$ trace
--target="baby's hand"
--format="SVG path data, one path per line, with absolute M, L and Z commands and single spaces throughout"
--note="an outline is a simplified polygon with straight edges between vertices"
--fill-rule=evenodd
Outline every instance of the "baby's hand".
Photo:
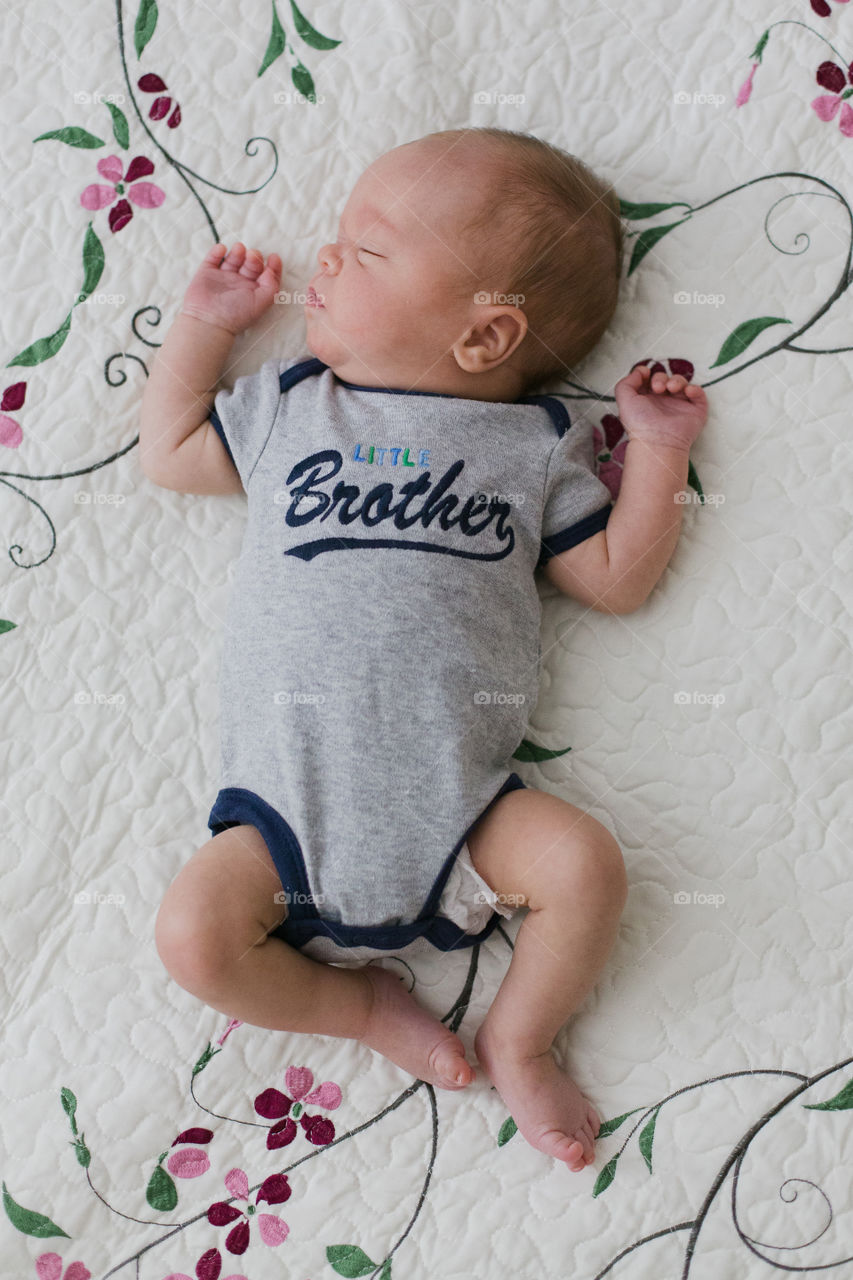
M 650 378 L 649 366 L 639 365 L 617 383 L 614 390 L 620 418 L 630 439 L 641 439 L 650 444 L 659 444 L 688 450 L 705 425 L 708 409 L 707 400 L 704 390 L 681 375 L 670 376 L 658 371 Z
M 279 288 L 282 263 L 278 254 L 270 253 L 265 268 L 263 255 L 256 249 L 248 250 L 238 241 L 229 251 L 223 243 L 217 243 L 206 255 L 187 289 L 181 311 L 185 314 L 227 330 L 236 335 L 257 321 L 273 302 Z

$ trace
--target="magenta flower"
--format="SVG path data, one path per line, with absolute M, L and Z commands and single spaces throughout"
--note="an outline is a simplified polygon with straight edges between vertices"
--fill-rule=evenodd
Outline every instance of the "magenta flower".
M 343 1096 L 338 1085 L 328 1080 L 313 1089 L 313 1073 L 306 1067 L 291 1067 L 286 1070 L 285 1081 L 288 1095 L 271 1087 L 255 1097 L 254 1110 L 265 1118 L 277 1121 L 268 1131 L 266 1145 L 268 1149 L 274 1150 L 290 1144 L 297 1135 L 297 1118 L 308 1141 L 315 1145 L 328 1145 L 336 1135 L 332 1121 L 319 1115 L 309 1115 L 303 1106 L 309 1104 L 319 1106 L 326 1110 L 335 1110 L 340 1104 Z
M 162 78 L 155 74 L 149 73 L 142 76 L 138 81 L 138 88 L 144 92 L 163 94 L 167 87 Z M 149 111 L 149 117 L 153 120 L 159 120 L 168 114 L 172 103 L 172 98 L 168 96 L 158 96 L 154 101 Z M 176 102 L 173 110 L 167 121 L 168 128 L 176 128 L 181 122 L 180 106 Z
M 735 105 L 739 107 L 746 104 L 750 100 L 755 72 L 759 64 L 758 62 L 754 62 L 746 81 L 741 86 L 738 92 Z
M 248 1280 L 244 1275 L 232 1274 L 226 1277 L 221 1276 L 222 1259 L 218 1249 L 209 1249 L 197 1261 L 195 1269 L 195 1280 Z M 192 1278 L 183 1273 L 171 1273 L 163 1280 L 192 1280 Z
M 289 1233 L 289 1226 L 276 1216 L 257 1212 L 259 1203 L 279 1204 L 287 1200 L 292 1193 L 286 1174 L 273 1174 L 265 1179 L 258 1190 L 254 1204 L 248 1204 L 245 1211 L 223 1202 L 214 1202 L 207 1211 L 208 1220 L 211 1225 L 221 1226 L 236 1222 L 225 1241 L 227 1251 L 238 1255 L 245 1252 L 249 1244 L 251 1218 L 256 1215 L 261 1238 L 268 1246 L 276 1246 L 283 1242 Z M 225 1184 L 230 1193 L 238 1199 L 248 1201 L 248 1178 L 243 1170 L 234 1168 L 226 1175 Z
M 174 1151 L 167 1162 L 167 1170 L 177 1177 L 188 1179 L 200 1176 L 210 1168 L 210 1162 L 206 1152 L 197 1145 L 182 1145 L 178 1151 Z M 172 1143 L 172 1147 L 184 1144 L 209 1143 L 213 1137 L 213 1132 L 204 1128 L 191 1128 L 180 1133 Z
M 13 412 L 23 407 L 26 391 L 26 382 L 22 381 L 7 386 L 0 399 L 0 445 L 16 449 L 20 444 L 22 439 L 22 429 L 17 421 L 8 416 L 8 412 Z
M 810 0 L 811 7 L 818 16 L 825 17 L 829 16 L 831 12 L 830 7 L 826 0 Z M 837 0 L 838 3 L 847 3 L 849 0 Z
M 57 1254 L 52 1252 L 40 1255 L 34 1262 L 39 1280 L 63 1280 L 63 1259 Z M 77 1261 L 70 1263 L 64 1274 L 64 1280 L 90 1280 L 91 1273 L 82 1262 Z
M 839 127 L 843 135 L 847 137 L 853 136 L 853 110 L 846 100 L 853 94 L 853 63 L 845 70 L 832 61 L 825 61 L 817 68 L 816 79 L 818 84 L 831 92 L 825 95 L 820 95 L 811 102 L 811 106 L 821 120 L 827 122 L 833 119 L 840 110 Z
M 114 185 L 91 184 L 81 193 L 80 202 L 87 210 L 96 211 L 108 206 L 126 193 L 130 200 L 140 208 L 158 208 L 165 199 L 165 193 L 155 184 L 137 180 L 153 173 L 154 166 L 151 160 L 143 156 L 137 156 L 131 161 L 123 177 L 121 159 L 114 154 L 98 161 L 97 166 L 99 173 Z M 109 228 L 114 232 L 123 228 L 134 215 L 129 200 L 121 197 L 109 213 Z

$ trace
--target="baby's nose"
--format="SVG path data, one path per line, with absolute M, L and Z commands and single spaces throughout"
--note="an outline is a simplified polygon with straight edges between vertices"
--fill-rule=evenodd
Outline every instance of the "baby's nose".
M 318 254 L 318 259 L 321 266 L 326 271 L 333 272 L 337 270 L 340 264 L 340 255 L 336 245 L 331 243 L 322 246 Z

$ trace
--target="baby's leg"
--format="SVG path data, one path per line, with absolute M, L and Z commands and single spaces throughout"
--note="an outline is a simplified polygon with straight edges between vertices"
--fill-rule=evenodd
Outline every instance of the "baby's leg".
M 476 1054 L 527 1142 L 578 1171 L 591 1162 L 600 1119 L 571 1079 L 558 1067 L 551 1051 L 552 1039 L 591 990 L 614 941 L 627 890 L 624 862 L 615 839 L 598 821 L 561 799 L 532 789 L 517 789 L 502 796 L 478 822 L 467 838 L 473 865 L 495 892 L 530 910 L 519 929 L 509 970 L 475 1038 Z
M 264 840 L 256 827 L 244 824 L 221 831 L 197 851 L 169 886 L 156 920 L 155 937 L 158 953 L 168 971 L 180 985 L 217 1010 L 261 1027 L 358 1039 L 417 1077 L 444 1088 L 463 1088 L 474 1076 L 460 1039 L 414 1000 L 394 974 L 373 965 L 353 970 L 321 963 L 297 951 L 279 938 L 266 936 L 286 918 L 287 908 L 275 898 L 283 888 Z

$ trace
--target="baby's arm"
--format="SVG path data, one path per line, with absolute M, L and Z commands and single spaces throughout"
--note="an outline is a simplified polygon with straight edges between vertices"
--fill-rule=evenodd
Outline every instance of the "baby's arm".
M 615 392 L 620 417 L 630 438 L 625 453 L 621 486 L 605 529 L 566 551 L 553 556 L 544 567 L 545 576 L 561 590 L 588 605 L 603 612 L 624 613 L 634 610 L 646 599 L 668 563 L 680 533 L 683 505 L 675 496 L 686 490 L 689 448 L 702 429 L 708 414 L 704 390 L 682 377 L 655 373 L 649 384 L 649 367 L 640 365 L 616 385 Z
M 171 326 L 153 364 L 142 399 L 139 437 L 141 469 L 150 480 L 164 487 L 186 492 L 210 494 L 243 491 L 239 476 L 208 416 L 217 384 L 236 335 L 256 321 L 271 304 L 280 281 L 281 261 L 277 254 L 270 254 L 266 268 L 261 254 L 238 243 L 228 252 L 220 243 L 208 252 L 185 294 L 182 311 Z

